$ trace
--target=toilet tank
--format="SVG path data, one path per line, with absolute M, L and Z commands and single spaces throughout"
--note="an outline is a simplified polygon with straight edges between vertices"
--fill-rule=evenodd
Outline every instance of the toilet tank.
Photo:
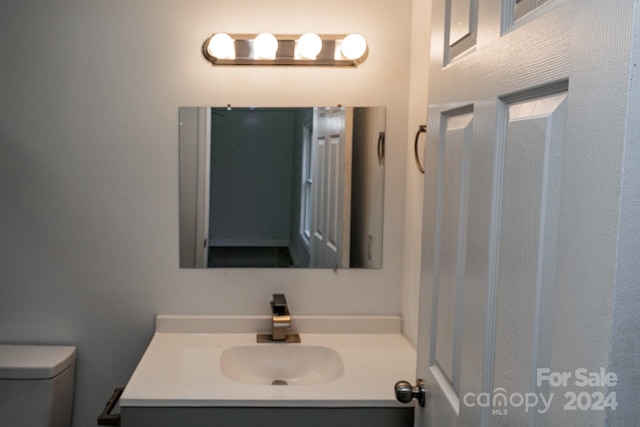
M 7 345 L 0 345 L 0 425 L 10 427 L 69 427 L 71 423 L 75 372 L 76 348 L 71 346 Z

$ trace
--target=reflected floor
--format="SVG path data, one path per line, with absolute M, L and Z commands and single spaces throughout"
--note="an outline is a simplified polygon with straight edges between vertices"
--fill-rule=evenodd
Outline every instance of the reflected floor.
M 293 261 L 290 253 L 287 247 L 209 247 L 208 267 L 256 267 L 260 268 L 277 267 L 288 267 L 293 266 Z

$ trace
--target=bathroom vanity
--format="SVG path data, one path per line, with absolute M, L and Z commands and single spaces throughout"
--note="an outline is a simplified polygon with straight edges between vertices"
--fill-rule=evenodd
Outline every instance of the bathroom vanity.
M 300 333 L 301 343 L 257 343 L 257 333 L 269 331 L 271 318 L 267 316 L 234 317 L 230 316 L 157 316 L 156 332 L 123 393 L 120 400 L 122 427 L 149 426 L 279 426 L 413 426 L 413 407 L 397 402 L 394 395 L 394 382 L 415 376 L 416 350 L 402 334 L 400 317 L 390 316 L 296 316 L 292 332 Z

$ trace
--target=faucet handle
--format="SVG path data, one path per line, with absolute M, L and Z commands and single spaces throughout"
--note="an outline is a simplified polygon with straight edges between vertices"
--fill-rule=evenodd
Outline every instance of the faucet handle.
M 289 314 L 286 298 L 284 294 L 273 294 L 273 300 L 271 301 L 271 305 L 273 314 L 280 315 L 284 315 Z

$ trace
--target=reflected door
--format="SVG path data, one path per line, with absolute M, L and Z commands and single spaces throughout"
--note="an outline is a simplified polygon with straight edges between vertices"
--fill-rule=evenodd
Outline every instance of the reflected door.
M 318 267 L 345 268 L 349 266 L 350 221 L 351 217 L 351 167 L 353 110 L 340 108 L 314 109 L 314 116 L 312 158 L 312 193 L 310 255 L 310 267 Z

